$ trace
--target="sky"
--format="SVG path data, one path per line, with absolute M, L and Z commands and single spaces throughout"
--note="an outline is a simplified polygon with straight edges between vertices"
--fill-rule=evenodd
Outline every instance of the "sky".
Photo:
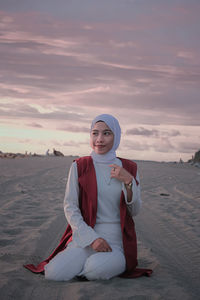
M 42 0 L 0 0 L 0 151 L 5 152 L 12 152 L 45 154 L 48 148 L 51 154 L 53 147 L 66 155 L 89 155 L 91 151 L 89 143 L 90 125 L 95 116 L 102 113 L 112 114 L 118 119 L 122 130 L 121 144 L 117 152 L 118 156 L 138 160 L 177 161 L 181 158 L 186 162 L 200 147 L 200 12 L 200 0 L 194 0 Z

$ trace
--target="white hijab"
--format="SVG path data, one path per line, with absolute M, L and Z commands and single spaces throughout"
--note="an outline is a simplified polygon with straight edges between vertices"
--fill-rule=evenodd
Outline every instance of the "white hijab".
M 111 115 L 107 114 L 100 114 L 102 115 L 98 115 L 92 122 L 91 127 L 91 131 L 96 123 L 99 121 L 101 121 L 105 122 L 107 126 L 111 129 L 114 135 L 114 139 L 113 146 L 111 150 L 105 154 L 98 154 L 93 150 L 91 154 L 91 156 L 94 162 L 104 163 L 108 164 L 112 164 L 114 161 L 116 157 L 116 150 L 118 147 L 120 143 L 121 133 L 121 129 L 119 123 L 117 119 Z

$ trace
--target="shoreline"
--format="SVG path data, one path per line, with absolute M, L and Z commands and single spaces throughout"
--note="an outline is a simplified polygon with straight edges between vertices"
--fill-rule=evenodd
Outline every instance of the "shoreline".
M 75 155 L 63 155 L 57 156 L 53 154 L 46 155 L 44 154 L 36 154 L 38 153 L 30 154 L 25 154 L 19 153 L 7 152 L 5 153 L 0 151 L 0 159 L 6 159 L 31 158 L 53 158 L 57 157 L 68 158 L 77 158 L 81 156 Z M 196 162 L 186 161 L 171 161 L 159 160 L 161 161 L 139 159 L 130 159 L 137 162 L 147 162 L 158 163 L 162 163 L 181 164 L 187 164 L 194 165 L 195 163 Z

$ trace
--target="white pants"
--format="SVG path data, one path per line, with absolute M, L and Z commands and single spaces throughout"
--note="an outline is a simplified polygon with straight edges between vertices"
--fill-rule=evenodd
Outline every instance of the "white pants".
M 95 252 L 90 246 L 83 248 L 78 247 L 73 245 L 73 241 L 67 248 L 55 256 L 45 267 L 45 278 L 50 280 L 63 281 L 67 281 L 73 278 L 78 275 L 81 276 L 85 276 L 89 280 L 105 279 L 109 279 L 122 273 L 125 271 L 126 264 L 125 257 L 123 251 L 121 236 L 121 230 L 119 226 L 116 231 L 116 226 L 109 226 L 109 227 L 105 224 L 100 224 L 95 226 L 95 230 L 100 234 L 102 232 L 101 236 L 106 239 L 112 248 L 112 252 Z

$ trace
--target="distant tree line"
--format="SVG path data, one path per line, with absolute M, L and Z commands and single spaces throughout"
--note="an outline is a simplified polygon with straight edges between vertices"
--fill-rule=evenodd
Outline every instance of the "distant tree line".
M 200 161 L 200 151 L 199 149 L 196 153 L 195 151 L 195 155 L 192 157 L 193 158 L 188 161 L 188 162 L 193 163 L 199 163 Z

